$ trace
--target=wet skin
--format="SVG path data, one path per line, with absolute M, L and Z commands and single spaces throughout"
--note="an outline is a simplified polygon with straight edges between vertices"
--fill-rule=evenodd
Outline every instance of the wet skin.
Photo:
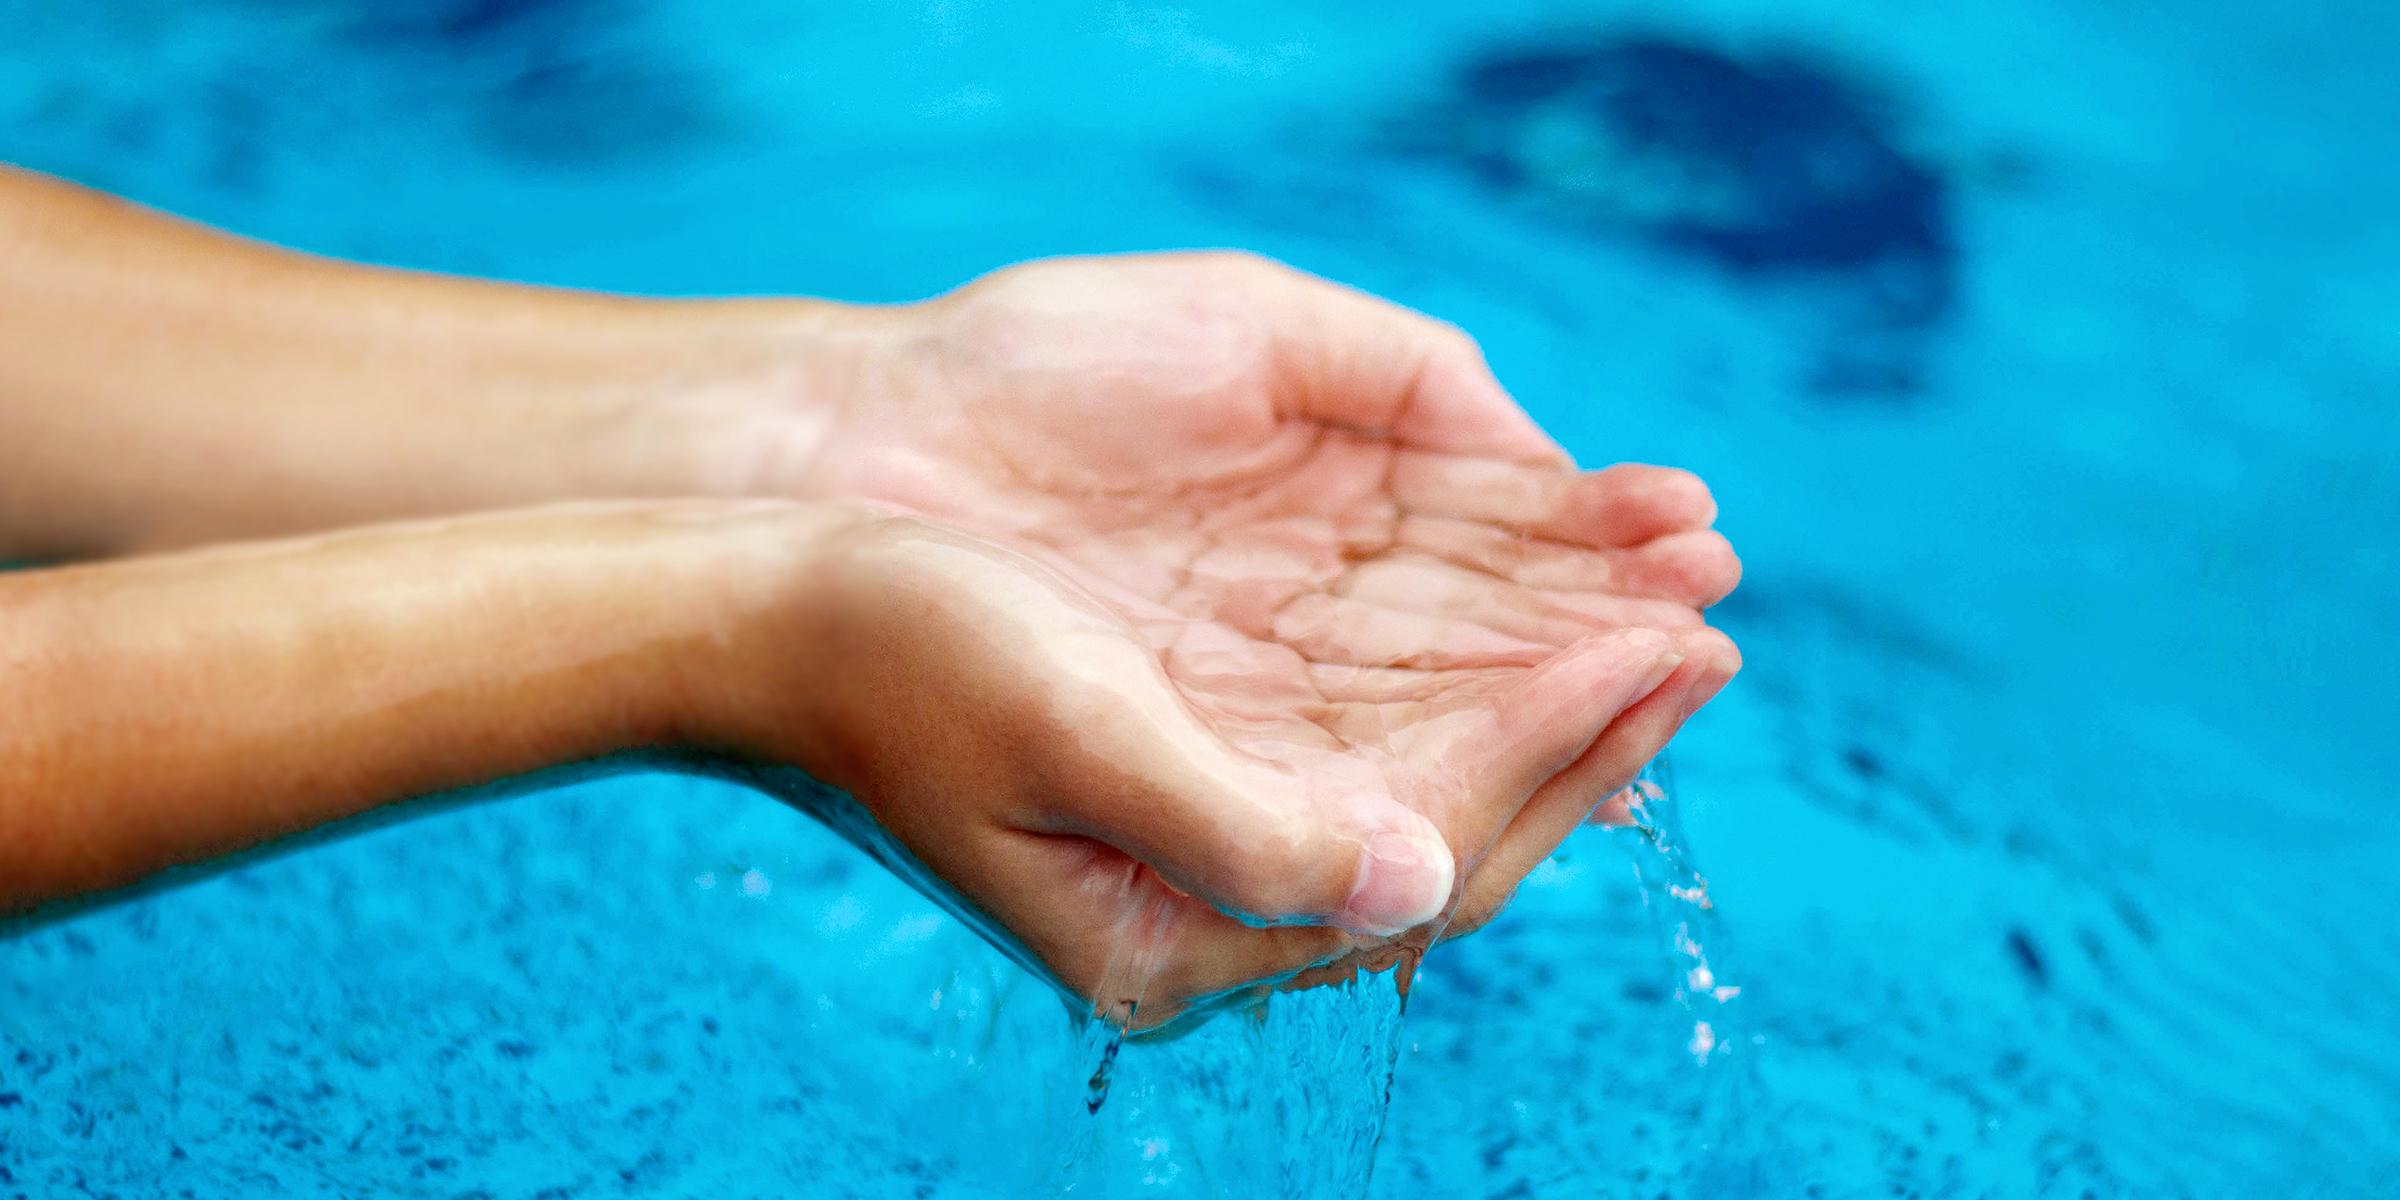
M 1632 465 L 1579 473 L 1498 387 L 1463 334 L 1410 312 L 1245 255 L 1172 255 L 1031 263 L 922 304 L 871 309 L 806 301 L 648 302 L 372 270 L 258 248 L 30 177 L 0 177 L 0 551 L 107 560 L 0 578 L 0 902 L 16 906 L 110 886 L 399 799 L 640 746 L 675 746 L 795 765 L 855 796 L 893 836 L 1088 997 L 1108 974 L 1126 897 L 1155 877 L 1167 914 L 1134 998 L 1142 1025 L 1265 982 L 1322 980 L 1487 921 L 1520 879 L 1735 672 L 1739 655 L 1699 614 L 1739 576 L 1705 488 L 1684 472 Z

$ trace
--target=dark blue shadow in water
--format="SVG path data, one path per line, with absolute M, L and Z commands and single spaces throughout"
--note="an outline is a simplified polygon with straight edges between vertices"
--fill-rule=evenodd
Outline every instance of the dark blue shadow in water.
M 483 131 L 500 149 L 533 162 L 570 166 L 607 165 L 646 158 L 706 139 L 718 130 L 709 90 L 701 76 L 639 35 L 644 11 L 630 0 L 403 0 L 399 3 L 357 3 L 345 39 L 436 88 L 474 93 Z
M 1795 50 L 1747 56 L 1651 33 L 1612 33 L 1488 51 L 1461 64 L 1446 104 L 1417 116 L 1399 138 L 1406 148 L 1456 161 L 1486 184 L 1587 230 L 1630 235 L 1723 269 L 1742 282 L 1769 287 L 1797 284 L 1824 293 L 1831 316 L 1823 355 L 1807 382 L 1817 395 L 1905 398 L 1921 390 L 1923 342 L 1954 310 L 1960 261 L 1950 217 L 1950 186 L 1938 169 L 1900 146 L 1891 107 L 1875 90 Z

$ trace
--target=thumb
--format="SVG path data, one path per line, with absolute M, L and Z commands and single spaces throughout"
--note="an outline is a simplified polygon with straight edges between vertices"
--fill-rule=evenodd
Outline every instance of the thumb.
M 1129 812 L 1111 839 L 1170 883 L 1251 925 L 1326 924 L 1360 935 L 1383 938 L 1435 919 L 1450 904 L 1459 872 L 1450 849 L 1434 821 L 1402 804 L 1367 759 L 1344 754 L 1302 767 L 1303 776 L 1251 781 L 1248 787 L 1183 791 L 1166 803 Z
M 1379 764 L 1356 752 L 1313 745 L 1250 748 L 1255 757 L 1233 751 L 1186 719 L 1181 728 L 1144 730 L 1132 738 L 1086 738 L 1076 779 L 1052 793 L 1066 821 L 1044 831 L 1071 833 L 1108 844 L 1155 871 L 1169 885 L 1253 926 L 1316 924 L 1382 937 L 1431 920 L 1449 904 L 1457 877 L 1456 865 L 1437 825 L 1396 798 Z

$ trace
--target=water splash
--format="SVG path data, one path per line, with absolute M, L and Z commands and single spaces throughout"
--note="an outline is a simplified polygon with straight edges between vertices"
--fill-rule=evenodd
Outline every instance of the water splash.
M 1260 1008 L 1228 1014 L 1170 1043 L 1126 1042 L 1119 1030 L 1131 1014 L 1094 1012 L 1080 1016 L 1073 1076 L 1085 1085 L 1054 1110 L 1065 1141 L 1049 1191 L 1076 1196 L 1348 1198 L 1366 1195 L 1385 1131 L 1403 1034 L 1401 968 L 1336 987 L 1278 995 Z M 1591 1080 L 1639 1077 L 1651 1109 L 1673 1121 L 1664 1145 L 1651 1144 L 1651 1196 L 1742 1195 L 1758 1191 L 1742 1118 L 1751 1044 L 1739 977 L 1706 881 L 1684 841 L 1668 769 L 1662 761 L 1644 772 L 1623 798 L 1633 824 L 1599 835 L 1611 866 L 1630 873 L 1649 921 L 1635 920 L 1638 971 L 1672 996 L 1672 1020 L 1628 1025 L 1646 1043 L 1595 1045 Z M 1561 1111 L 1567 1139 L 1597 1154 L 1623 1154 L 1623 1137 L 1611 1129 L 1572 1130 L 1576 1118 Z M 1633 902 L 1626 890 L 1614 889 L 1573 900 L 1578 905 Z M 1610 1121 L 1615 1102 L 1601 1100 L 1584 1121 Z M 1143 958 L 1119 947 L 1129 972 Z
M 1226 1014 L 1173 1041 L 1127 1043 L 1110 1021 L 1087 1019 L 1078 1033 L 1082 1062 L 1109 1076 L 1105 1106 L 1062 1108 L 1072 1130 L 1051 1191 L 1078 1197 L 1154 1196 L 1259 1200 L 1344 1200 L 1365 1195 L 1385 1123 L 1400 1040 L 1402 1003 L 1393 970 L 1334 986 L 1277 994 L 1255 1008 Z
M 1125 1025 L 1102 1018 L 1088 1022 L 1086 1031 L 1079 1043 L 1083 1050 L 1079 1057 L 1086 1059 L 1097 1057 L 1097 1062 L 1087 1079 L 1085 1087 L 1085 1107 L 1089 1114 L 1097 1115 L 1105 1103 L 1113 1077 L 1115 1064 L 1123 1045 L 1125 1029 L 1134 1018 L 1136 1006 L 1128 1005 L 1124 1015 Z
M 1346 1198 L 1365 1194 L 1388 1118 L 1401 1034 L 1405 964 L 1337 986 L 1282 994 L 1161 1040 L 1127 1036 L 1150 984 L 1173 953 L 1180 931 L 1173 892 L 1145 868 L 1129 867 L 1110 904 L 1120 914 L 1095 1000 L 1067 999 L 1065 1037 L 1026 1030 L 1015 1045 L 1024 1054 L 979 1053 L 983 1067 L 1036 1078 L 1039 1135 L 1022 1149 L 1036 1151 L 1045 1192 L 1077 1196 Z M 1606 834 L 1630 872 L 1650 920 L 1653 957 L 1641 973 L 1661 971 L 1682 1023 L 1678 1032 L 1637 1023 L 1644 1046 L 1617 1045 L 1583 1077 L 1640 1077 L 1645 1106 L 1673 1126 L 1667 1147 L 1645 1146 L 1672 1196 L 1744 1194 L 1758 1161 L 1744 1126 L 1752 1040 L 1737 973 L 1707 885 L 1684 842 L 1670 770 L 1663 758 L 1644 770 L 1622 797 L 1631 824 Z M 848 798 L 798 776 L 745 771 L 742 782 L 775 792 L 857 843 L 1063 997 L 1072 996 L 1029 952 L 893 842 Z M 1619 1139 L 1607 1130 L 1559 1130 L 1607 1162 Z M 991 1029 L 1022 1022 L 995 1009 L 971 1023 Z M 1002 1006 L 1006 994 L 994 990 L 985 1003 Z
M 1127 1031 L 1137 1028 L 1142 998 L 1173 955 L 1180 938 L 1183 902 L 1150 868 L 1129 861 L 1112 901 L 1119 914 L 1112 931 L 1110 954 L 1095 989 L 1089 1015 L 1090 1023 L 1108 1030 L 1086 1088 L 1087 1111 L 1096 1115 L 1106 1100 L 1116 1058 Z
M 1753 1068 L 1747 1051 L 1757 1042 L 1740 1000 L 1743 990 L 1704 875 L 1698 870 L 1684 838 L 1668 759 L 1663 755 L 1644 769 L 1624 795 L 1632 823 L 1619 831 L 1672 980 L 1672 999 L 1688 1020 L 1689 1038 L 1682 1047 L 1698 1077 L 1691 1110 L 1692 1127 L 1679 1156 L 1680 1194 L 1719 1194 L 1733 1179 L 1749 1174 L 1754 1151 L 1742 1119 Z

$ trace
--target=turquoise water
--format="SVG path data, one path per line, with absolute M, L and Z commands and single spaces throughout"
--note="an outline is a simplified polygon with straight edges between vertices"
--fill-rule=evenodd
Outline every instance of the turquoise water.
M 1445 1196 L 2387 1197 L 2400 1193 L 2400 805 L 2400 416 L 2400 19 L 2383 3 L 2027 3 L 1347 4 L 936 3 L 826 6 L 609 0 L 0 4 L 0 155 L 264 238 L 372 260 L 590 287 L 906 300 L 1037 254 L 1242 245 L 1436 312 L 1481 337 L 1502 379 L 1584 461 L 1673 461 L 1710 478 L 1750 574 L 1720 617 L 1748 651 L 1746 674 L 1677 741 L 1672 803 L 1714 903 L 1703 920 L 1666 892 L 1668 860 L 1634 833 L 1586 833 L 1529 882 L 1510 916 L 1430 957 L 1404 1018 L 1381 989 L 1313 996 L 1166 1048 L 1126 1047 L 1100 1114 L 1083 1108 L 1094 1055 L 1052 998 L 921 898 L 790 809 L 713 783 L 635 776 L 434 815 L 0 941 L 0 1196 L 1358 1195 L 1369 1156 L 1378 1191 Z M 1674 937 L 1678 917 L 1702 922 L 1708 987 Z M 1799 115 L 1775 138 L 1743 140 L 1763 111 Z M 1697 1004 L 1724 1030 L 1694 1054 Z

